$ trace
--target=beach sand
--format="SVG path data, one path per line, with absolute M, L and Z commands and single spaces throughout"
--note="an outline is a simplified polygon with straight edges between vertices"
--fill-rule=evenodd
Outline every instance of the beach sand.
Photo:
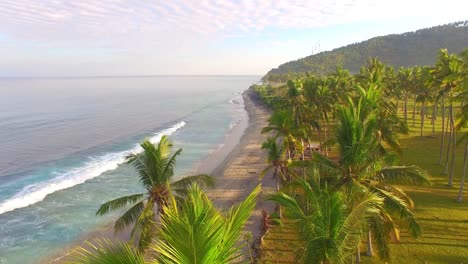
M 252 233 L 254 242 L 257 243 L 262 234 L 263 224 L 262 210 L 266 210 L 270 214 L 274 209 L 275 205 L 271 202 L 265 201 L 264 197 L 266 193 L 274 191 L 275 187 L 275 181 L 270 173 L 264 176 L 261 182 L 259 178 L 261 171 L 266 168 L 267 152 L 261 149 L 262 142 L 266 139 L 266 135 L 261 134 L 261 129 L 267 125 L 270 112 L 251 89 L 244 92 L 244 99 L 245 107 L 249 115 L 249 124 L 244 134 L 239 143 L 219 166 L 214 170 L 212 174 L 216 179 L 216 187 L 208 193 L 210 198 L 213 200 L 217 208 L 228 209 L 234 204 L 241 201 L 246 198 L 257 185 L 262 184 L 262 191 L 257 200 L 257 204 L 255 209 L 244 230 Z M 248 249 L 244 249 L 244 257 L 249 255 Z
M 261 129 L 267 125 L 270 112 L 261 102 L 253 90 L 248 89 L 243 94 L 245 108 L 248 113 L 248 118 L 242 122 L 234 129 L 222 148 L 215 151 L 196 166 L 195 173 L 210 173 L 216 180 L 216 186 L 208 192 L 209 197 L 213 200 L 216 207 L 226 211 L 234 204 L 241 201 L 250 194 L 257 185 L 262 184 L 262 192 L 257 200 L 257 205 L 244 230 L 252 233 L 254 241 L 257 242 L 262 233 L 262 209 L 267 210 L 270 214 L 274 209 L 274 204 L 263 199 L 264 194 L 274 190 L 275 182 L 271 175 L 266 175 L 260 183 L 259 175 L 266 166 L 266 152 L 261 149 L 261 144 L 267 136 L 261 134 Z M 84 244 L 84 241 L 92 241 L 96 239 L 129 240 L 130 228 L 114 236 L 113 224 L 108 224 L 98 229 L 92 231 L 81 238 L 75 244 L 63 249 L 61 253 L 47 258 L 38 263 L 63 263 L 67 258 L 67 254 L 73 247 Z M 248 248 L 244 248 L 245 258 L 249 255 Z

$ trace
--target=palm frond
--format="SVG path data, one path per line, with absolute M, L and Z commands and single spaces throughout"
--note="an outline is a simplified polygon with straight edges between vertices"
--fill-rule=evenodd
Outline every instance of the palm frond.
M 371 185 L 368 185 L 368 187 L 371 191 L 375 193 L 384 199 L 384 203 L 383 207 L 386 212 L 397 217 L 406 223 L 407 223 L 410 234 L 414 237 L 418 237 L 422 234 L 421 229 L 414 216 L 414 213 L 410 209 L 409 205 L 402 199 L 392 193 Z
M 261 190 L 260 184 L 245 198 L 243 202 L 232 207 L 227 216 L 226 222 L 223 226 L 223 230 L 224 238 L 221 244 L 220 259 L 223 263 L 231 261 L 238 256 L 235 255 L 239 248 L 236 244 L 240 236 L 242 229 L 246 222 L 249 218 L 256 204 L 256 199 L 259 194 Z
M 383 176 L 379 180 L 386 183 L 406 184 L 421 185 L 431 185 L 431 181 L 429 179 L 427 172 L 416 166 L 412 165 L 413 166 L 400 166 L 384 167 L 379 173 Z
M 195 183 L 200 187 L 203 188 L 208 188 L 214 187 L 215 183 L 215 179 L 211 176 L 207 174 L 198 174 L 200 175 L 195 175 L 183 177 L 182 179 L 175 181 L 171 183 L 171 187 L 173 190 L 176 189 L 186 189 Z
M 123 230 L 128 226 L 135 222 L 138 218 L 144 208 L 144 203 L 145 202 L 141 201 L 137 203 L 126 212 L 120 217 L 116 220 L 114 227 L 114 229 L 116 233 Z
M 108 240 L 99 240 L 93 243 L 88 242 L 85 246 L 75 248 L 72 252 L 69 260 L 64 262 L 68 264 L 145 264 L 144 255 L 129 244 L 124 242 L 112 242 Z
M 138 201 L 142 199 L 145 194 L 141 193 L 142 194 L 137 194 L 121 197 L 107 202 L 103 204 L 102 204 L 96 213 L 96 215 L 104 215 L 108 213 L 110 211 L 121 209 L 125 207 L 130 204 L 134 204 Z

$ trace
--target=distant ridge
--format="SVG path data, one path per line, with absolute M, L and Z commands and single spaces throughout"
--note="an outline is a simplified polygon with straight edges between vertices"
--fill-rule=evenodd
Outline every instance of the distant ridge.
M 268 80 L 272 75 L 279 74 L 303 72 L 313 72 L 321 74 L 335 70 L 337 66 L 347 69 L 354 73 L 358 72 L 360 67 L 364 64 L 369 57 L 376 57 L 385 63 L 395 67 L 421 65 L 433 65 L 439 48 L 446 48 L 453 53 L 458 53 L 468 47 L 468 20 L 422 29 L 413 32 L 409 32 L 401 34 L 394 34 L 372 38 L 368 40 L 338 48 L 331 51 L 326 51 L 297 60 L 285 63 L 271 70 L 264 76 L 264 80 Z

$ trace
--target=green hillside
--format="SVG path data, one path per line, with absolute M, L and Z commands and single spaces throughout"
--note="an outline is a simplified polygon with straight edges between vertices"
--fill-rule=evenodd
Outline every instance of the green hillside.
M 303 72 L 324 73 L 335 70 L 337 66 L 347 69 L 354 73 L 358 72 L 361 65 L 365 64 L 366 60 L 370 57 L 377 57 L 383 62 L 395 67 L 421 65 L 432 65 L 440 48 L 446 48 L 453 53 L 458 53 L 468 47 L 468 21 L 463 21 L 445 25 L 422 29 L 414 32 L 409 32 L 401 34 L 395 34 L 373 38 L 359 43 L 352 44 L 329 51 L 323 52 L 294 61 L 287 62 L 274 69 L 270 70 L 263 80 L 274 81 L 280 77 L 278 75 L 288 74 L 293 76 Z

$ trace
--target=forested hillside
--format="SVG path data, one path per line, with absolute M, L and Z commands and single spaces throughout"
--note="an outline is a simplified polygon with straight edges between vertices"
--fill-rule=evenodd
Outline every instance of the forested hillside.
M 316 73 L 326 73 L 335 70 L 337 66 L 347 69 L 353 73 L 357 73 L 362 65 L 365 64 L 369 57 L 376 57 L 383 62 L 397 68 L 401 66 L 432 65 L 439 49 L 445 48 L 454 53 L 458 53 L 468 47 L 468 21 L 463 21 L 450 24 L 423 29 L 412 32 L 377 37 L 358 43 L 352 44 L 329 51 L 327 51 L 283 64 L 278 67 L 271 70 L 264 76 L 264 80 L 274 81 L 283 79 L 285 74 L 290 75 L 294 78 L 299 73 L 309 72 Z

